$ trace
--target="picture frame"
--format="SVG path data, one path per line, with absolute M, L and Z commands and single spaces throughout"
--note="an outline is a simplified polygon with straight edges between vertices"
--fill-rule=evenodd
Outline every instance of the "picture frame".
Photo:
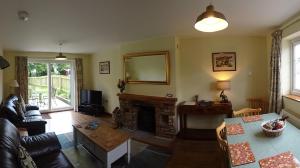
M 236 52 L 219 52 L 217 53 L 212 53 L 212 64 L 213 72 L 224 71 L 236 71 Z
M 99 62 L 99 74 L 110 74 L 110 61 L 102 61 L 104 62 Z

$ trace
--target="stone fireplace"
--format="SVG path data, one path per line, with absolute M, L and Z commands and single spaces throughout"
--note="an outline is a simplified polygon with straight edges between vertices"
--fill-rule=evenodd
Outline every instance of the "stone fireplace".
M 173 98 L 160 97 L 139 95 L 130 94 L 122 93 L 123 94 L 118 94 L 120 103 L 120 108 L 121 114 L 120 116 L 123 127 L 132 130 L 139 130 L 153 133 L 157 136 L 168 138 L 174 138 L 176 133 L 175 128 L 175 106 L 177 99 Z

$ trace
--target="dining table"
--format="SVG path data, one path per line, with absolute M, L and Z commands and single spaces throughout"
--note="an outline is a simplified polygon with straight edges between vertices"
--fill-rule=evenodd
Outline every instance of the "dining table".
M 241 117 L 235 118 L 225 118 L 224 120 L 226 125 L 231 124 L 241 124 L 244 130 L 244 134 L 230 135 L 226 135 L 229 146 L 231 144 L 235 144 L 244 142 L 248 142 L 253 153 L 255 158 L 255 162 L 237 166 L 232 166 L 229 151 L 228 155 L 230 167 L 239 168 L 260 168 L 259 161 L 263 159 L 267 158 L 286 152 L 291 152 L 299 161 L 300 157 L 300 130 L 286 120 L 286 126 L 283 131 L 281 135 L 276 137 L 269 137 L 265 135 L 261 127 L 262 122 L 277 119 L 282 117 L 275 113 L 269 113 L 261 115 L 262 119 L 258 121 L 245 123 Z

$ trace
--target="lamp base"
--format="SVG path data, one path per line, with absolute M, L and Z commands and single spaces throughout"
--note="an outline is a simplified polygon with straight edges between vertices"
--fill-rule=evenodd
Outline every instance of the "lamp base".
M 222 90 L 222 92 L 220 94 L 221 101 L 219 102 L 224 103 L 228 103 L 229 101 L 227 97 L 224 93 L 224 90 Z

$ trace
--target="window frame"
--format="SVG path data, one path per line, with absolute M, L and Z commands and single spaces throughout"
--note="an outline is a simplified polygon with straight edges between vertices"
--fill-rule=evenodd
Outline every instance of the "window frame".
M 291 41 L 291 50 L 290 48 L 291 55 L 290 59 L 291 71 L 291 91 L 290 91 L 292 95 L 300 96 L 300 89 L 295 89 L 295 64 L 294 59 L 295 61 L 294 56 L 294 48 L 296 45 L 300 45 L 300 37 L 296 38 Z

